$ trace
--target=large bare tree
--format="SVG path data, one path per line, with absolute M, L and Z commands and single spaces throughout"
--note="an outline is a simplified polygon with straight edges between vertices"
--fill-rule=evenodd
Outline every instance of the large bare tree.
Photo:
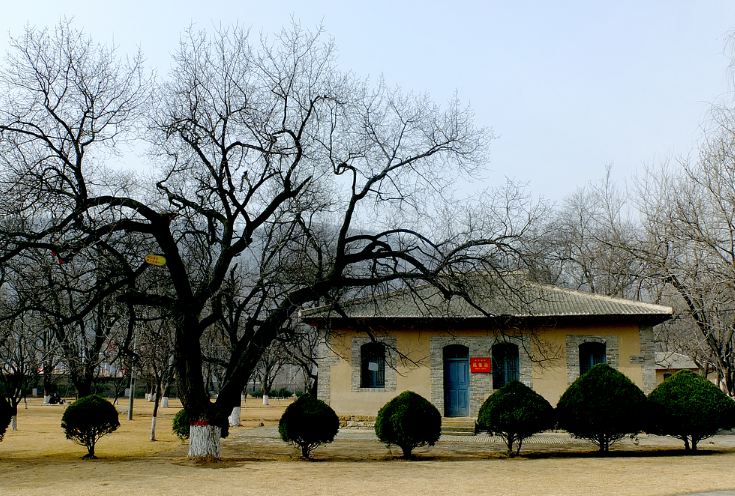
M 407 93 L 337 70 L 333 43 L 319 31 L 308 32 L 295 25 L 273 38 L 253 39 L 239 27 L 210 34 L 189 31 L 183 37 L 167 81 L 155 88 L 155 99 L 147 99 L 152 85 L 143 75 L 139 58 L 121 64 L 110 50 L 96 45 L 64 23 L 54 32 L 30 30 L 12 44 L 14 51 L 0 73 L 0 146 L 3 156 L 0 210 L 15 221 L 2 230 L 3 261 L 32 248 L 74 254 L 95 247 L 117 258 L 120 270 L 113 279 L 128 290 L 118 301 L 167 309 L 175 325 L 174 355 L 179 394 L 191 420 L 190 456 L 219 458 L 219 437 L 262 353 L 282 333 L 301 306 L 338 301 L 343 295 L 430 283 L 447 295 L 468 293 L 449 276 L 476 269 L 495 275 L 517 268 L 521 249 L 519 238 L 538 214 L 517 188 L 509 187 L 464 204 L 452 201 L 456 179 L 470 175 L 485 162 L 491 132 L 474 126 L 472 112 L 453 99 L 443 108 L 425 96 Z M 203 377 L 202 336 L 223 317 L 218 305 L 225 280 L 236 267 L 245 274 L 238 299 L 245 315 L 228 359 L 217 399 L 211 402 Z M 103 169 L 101 160 L 140 123 L 143 111 L 157 178 L 147 183 Z M 167 289 L 131 285 L 142 272 L 147 243 L 166 259 Z M 139 249 L 118 247 L 121 238 L 133 235 L 140 239 Z

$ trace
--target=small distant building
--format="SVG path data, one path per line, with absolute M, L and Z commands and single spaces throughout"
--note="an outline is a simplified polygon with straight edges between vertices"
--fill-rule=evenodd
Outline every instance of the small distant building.
M 472 286 L 475 293 L 470 304 L 464 298 L 454 297 L 447 302 L 434 287 L 425 286 L 347 302 L 341 305 L 341 315 L 326 307 L 301 311 L 302 320 L 324 330 L 324 341 L 320 350 L 318 397 L 332 406 L 338 415 L 373 416 L 389 400 L 404 391 L 411 390 L 427 398 L 447 417 L 475 417 L 484 400 L 509 381 L 518 379 L 541 394 L 553 405 L 572 382 L 595 364 L 605 362 L 624 373 L 647 393 L 657 385 L 657 369 L 652 327 L 670 318 L 674 310 L 670 307 L 591 294 L 545 285 L 525 282 L 516 288 L 483 288 L 481 282 Z
M 688 370 L 699 374 L 699 368 L 691 358 L 683 354 L 671 352 L 656 352 L 656 383 L 657 385 L 663 382 L 680 370 Z M 716 379 L 713 373 L 709 380 L 715 383 Z

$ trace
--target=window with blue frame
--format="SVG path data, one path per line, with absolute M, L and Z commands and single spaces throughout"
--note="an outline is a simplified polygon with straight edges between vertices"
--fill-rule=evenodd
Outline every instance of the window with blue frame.
M 580 369 L 580 375 L 582 375 L 589 371 L 591 368 L 600 363 L 606 363 L 606 346 L 604 343 L 590 342 L 582 343 L 579 347 Z
M 385 388 L 385 356 L 386 352 L 385 347 L 382 343 L 368 343 L 361 346 L 361 388 Z
M 492 348 L 492 363 L 493 385 L 493 389 L 499 389 L 508 383 L 514 380 L 519 380 L 519 351 L 517 345 L 510 343 L 495 344 Z

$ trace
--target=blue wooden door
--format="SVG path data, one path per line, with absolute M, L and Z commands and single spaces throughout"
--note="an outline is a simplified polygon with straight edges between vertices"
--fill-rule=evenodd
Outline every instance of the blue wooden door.
M 445 417 L 464 417 L 469 416 L 469 364 L 468 349 L 463 346 L 455 345 L 444 348 L 444 369 Z

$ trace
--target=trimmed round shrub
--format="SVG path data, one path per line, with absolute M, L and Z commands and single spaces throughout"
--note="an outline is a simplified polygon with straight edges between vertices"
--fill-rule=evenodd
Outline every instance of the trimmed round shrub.
M 339 429 L 339 420 L 333 409 L 322 401 L 310 395 L 304 394 L 286 408 L 279 422 L 279 431 L 282 441 L 290 442 L 300 447 L 303 457 L 309 459 L 312 451 L 320 445 L 332 442 Z
M 8 402 L 4 397 L 0 396 L 0 440 L 1 442 L 7 429 L 11 421 L 12 415 L 12 410 Z
M 628 435 L 640 432 L 645 425 L 646 405 L 646 398 L 643 392 L 626 376 L 605 363 L 596 365 L 570 385 L 558 402 L 556 413 L 559 427 L 569 432 L 575 437 L 589 440 L 598 446 L 601 452 L 608 452 L 610 445 Z
M 375 424 L 375 431 L 378 439 L 389 447 L 393 445 L 399 446 L 403 452 L 403 457 L 407 459 L 411 457 L 413 449 L 426 445 L 433 446 L 441 435 L 441 415 L 435 406 L 417 393 L 410 391 L 405 391 L 390 401 L 380 409 Z
M 107 400 L 97 395 L 90 395 L 81 398 L 67 407 L 62 417 L 61 426 L 65 433 L 67 438 L 87 448 L 89 453 L 82 458 L 95 458 L 95 446 L 100 437 L 115 431 L 120 425 L 116 408 Z
M 518 381 L 511 381 L 489 397 L 480 408 L 477 423 L 480 429 L 501 437 L 507 445 L 509 453 L 513 452 L 514 443 L 518 442 L 516 455 L 520 452 L 523 441 L 534 434 L 554 427 L 554 410 L 547 400 L 527 386 Z
M 707 379 L 690 371 L 681 370 L 655 388 L 648 396 L 651 411 L 647 431 L 652 434 L 667 435 L 683 440 L 687 451 L 696 451 L 698 442 L 713 436 L 721 429 L 728 429 L 735 426 L 735 402 Z
M 183 407 L 182 409 L 178 411 L 173 420 L 172 425 L 172 432 L 183 442 L 189 438 L 190 432 L 190 424 L 188 415 Z

